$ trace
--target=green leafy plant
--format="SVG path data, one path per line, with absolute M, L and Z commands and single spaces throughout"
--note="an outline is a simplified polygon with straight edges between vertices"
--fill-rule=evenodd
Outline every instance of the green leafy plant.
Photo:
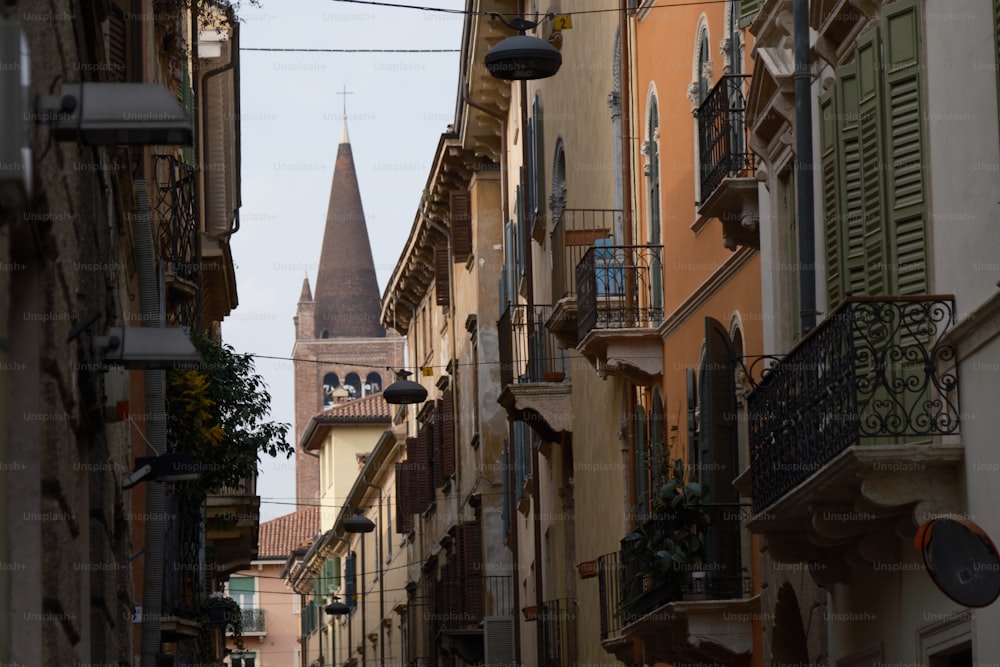
M 656 489 L 650 518 L 639 526 L 637 533 L 649 557 L 655 574 L 666 576 L 672 571 L 682 570 L 690 572 L 705 556 L 703 537 L 710 522 L 710 515 L 701 502 L 706 490 L 698 481 L 686 479 L 686 468 L 682 459 L 677 458 L 673 463 L 665 482 Z
M 243 619 L 241 607 L 234 599 L 219 592 L 214 592 L 200 604 L 198 611 L 198 619 L 200 628 L 198 636 L 198 659 L 206 664 L 210 663 L 219 657 L 214 655 L 215 651 L 213 636 L 217 628 L 222 628 L 222 633 L 231 632 L 234 641 L 238 649 L 244 649 L 243 634 Z
M 271 398 L 264 379 L 256 372 L 252 355 L 238 353 L 230 346 L 202 334 L 196 334 L 191 337 L 206 363 L 198 367 L 174 369 L 168 375 L 167 418 L 167 432 L 169 441 L 202 465 L 203 477 L 193 487 L 203 492 L 212 492 L 226 486 L 234 487 L 257 472 L 257 465 L 263 455 L 275 457 L 282 453 L 289 458 L 295 450 L 286 440 L 291 425 L 268 420 Z

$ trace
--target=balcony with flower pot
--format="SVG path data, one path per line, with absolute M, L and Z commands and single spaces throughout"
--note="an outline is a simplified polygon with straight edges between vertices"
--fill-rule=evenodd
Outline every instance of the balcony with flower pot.
M 751 583 L 739 549 L 741 512 L 738 506 L 702 503 L 703 487 L 684 478 L 683 463 L 676 460 L 671 478 L 659 489 L 651 512 L 640 522 L 636 530 L 621 540 L 621 551 L 601 557 L 597 564 L 601 595 L 600 612 L 602 645 L 626 664 L 635 660 L 635 646 L 641 646 L 645 658 L 663 662 L 712 661 L 738 665 L 749 664 L 752 645 L 752 622 L 761 600 L 752 594 Z

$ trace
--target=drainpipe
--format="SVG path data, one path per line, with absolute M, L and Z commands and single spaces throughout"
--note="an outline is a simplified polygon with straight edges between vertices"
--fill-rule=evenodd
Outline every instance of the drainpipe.
M 619 0 L 619 48 L 621 123 L 620 122 L 623 177 L 622 181 L 623 235 L 620 241 L 624 246 L 632 245 L 632 198 L 631 175 L 632 171 L 631 128 L 632 121 L 630 112 L 632 91 L 630 77 L 631 49 L 629 35 L 628 3 L 624 0 Z
M 811 92 L 809 37 L 808 0 L 794 0 L 793 11 L 795 130 L 796 159 L 795 163 L 799 270 L 800 332 L 803 336 L 816 326 L 815 243 L 813 175 L 814 167 L 812 137 Z

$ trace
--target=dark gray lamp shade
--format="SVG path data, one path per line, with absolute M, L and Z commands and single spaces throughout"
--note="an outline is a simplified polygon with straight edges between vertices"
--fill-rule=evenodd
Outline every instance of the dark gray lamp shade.
M 507 38 L 491 49 L 485 56 L 485 66 L 493 77 L 506 80 L 535 80 L 550 77 L 557 73 L 562 63 L 561 53 L 552 45 L 539 38 L 521 34 Z
M 339 597 L 335 597 L 333 602 L 327 606 L 326 606 L 324 610 L 327 615 L 339 616 L 348 614 L 352 611 L 353 607 L 345 603 L 339 601 Z
M 420 384 L 407 379 L 412 374 L 405 370 L 401 370 L 396 373 L 398 379 L 383 390 L 382 395 L 386 402 L 392 404 L 405 404 L 403 405 L 422 403 L 427 399 L 427 390 Z
M 343 521 L 344 530 L 349 533 L 369 533 L 375 530 L 375 523 L 370 519 L 362 515 L 358 514 Z

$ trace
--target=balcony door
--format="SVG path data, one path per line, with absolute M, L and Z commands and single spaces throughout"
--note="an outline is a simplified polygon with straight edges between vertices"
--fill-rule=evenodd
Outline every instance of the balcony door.
M 738 513 L 739 495 L 732 484 L 739 472 L 739 441 L 737 425 L 736 374 L 733 345 L 726 328 L 717 320 L 707 317 L 705 321 L 705 352 L 699 373 L 698 400 L 700 411 L 695 468 L 700 482 L 708 487 L 704 502 L 719 509 Z M 713 594 L 728 597 L 738 597 L 742 571 L 740 523 L 731 521 L 713 521 L 705 538 L 706 562 L 711 565 L 710 580 Z

